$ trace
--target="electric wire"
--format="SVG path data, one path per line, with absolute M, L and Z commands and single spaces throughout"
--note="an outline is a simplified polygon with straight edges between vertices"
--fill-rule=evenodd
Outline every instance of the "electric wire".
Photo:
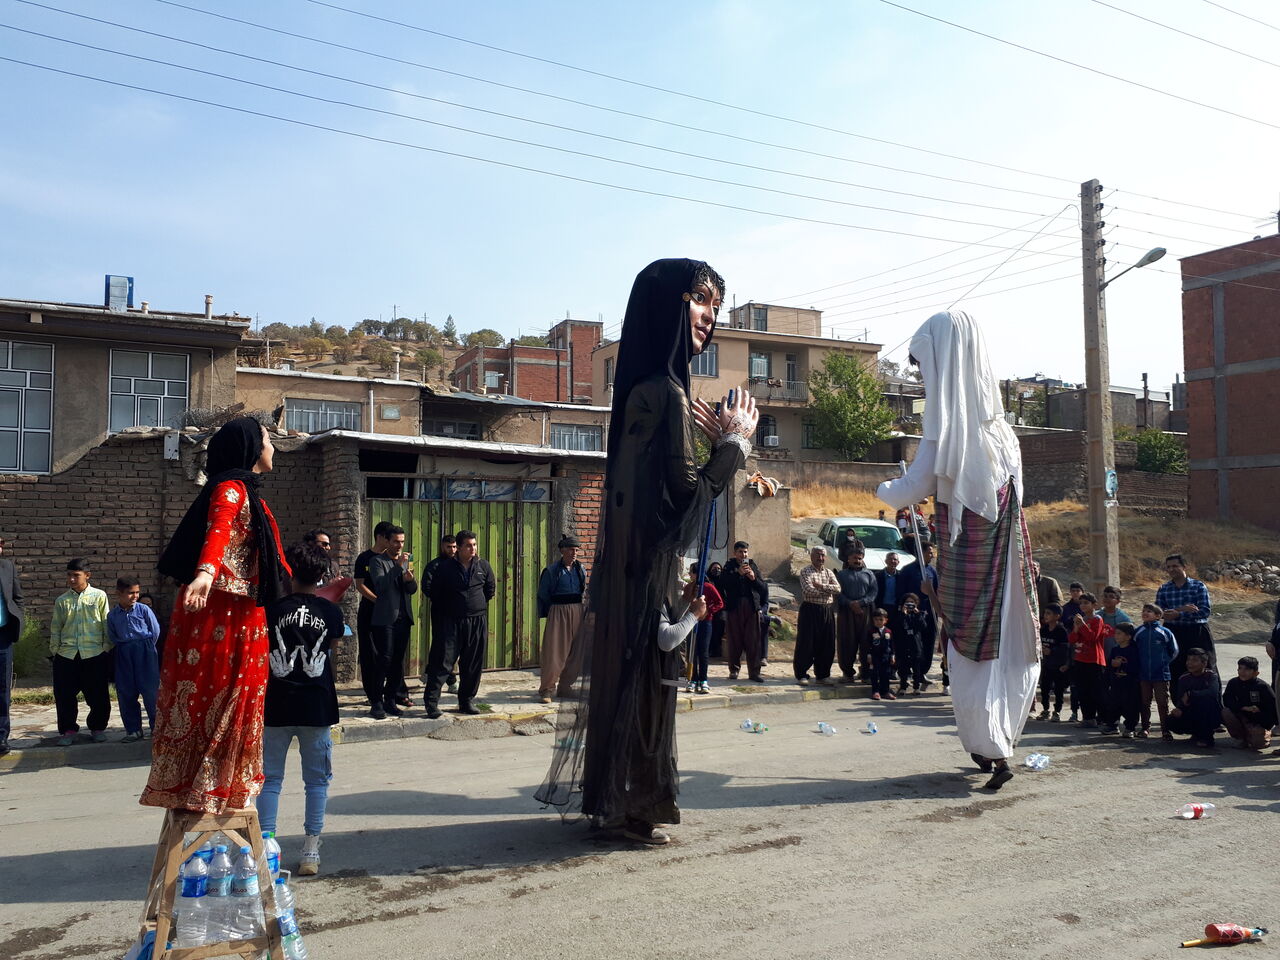
M 1228 109 L 1200 101 L 1095 68 L 969 27 L 898 3 L 893 0 L 878 0 L 883 4 L 947 26 L 1069 66 L 1191 105 L 1237 118 L 1248 122 L 1278 130 L 1280 125 Z
M 1226 12 L 1250 21 L 1273 30 L 1280 32 L 1280 27 L 1270 23 L 1236 10 L 1214 0 L 1203 0 L 1208 4 Z
M 1272 67 L 1280 69 L 1280 63 L 1275 62 L 1217 42 L 1207 38 L 1142 15 L 1115 5 L 1104 0 L 1091 0 L 1093 3 L 1189 38 Z
M 974 300 L 1053 283 L 1057 283 L 1073 279 L 1080 280 L 1080 274 L 1074 272 L 1069 275 L 1029 283 L 978 294 L 968 299 Z M 830 325 L 834 328 L 845 326 L 851 323 L 862 324 L 907 313 L 923 312 L 927 308 L 917 307 L 913 307 L 869 317 L 860 317 Z M 834 314 L 831 316 L 840 316 L 843 314 Z M 828 318 L 824 315 L 824 321 Z

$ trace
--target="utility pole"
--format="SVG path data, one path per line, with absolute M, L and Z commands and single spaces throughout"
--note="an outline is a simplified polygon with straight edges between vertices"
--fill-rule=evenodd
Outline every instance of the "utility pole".
M 1101 185 L 1096 179 L 1081 184 L 1082 258 L 1086 388 L 1090 569 L 1090 586 L 1099 597 L 1106 584 L 1118 585 L 1118 535 L 1113 421 L 1109 379 L 1109 356 L 1104 303 L 1105 269 L 1104 240 L 1101 236 Z

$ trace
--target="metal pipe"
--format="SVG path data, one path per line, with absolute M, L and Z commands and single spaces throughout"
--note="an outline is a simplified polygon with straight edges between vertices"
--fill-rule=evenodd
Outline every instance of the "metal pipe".
M 212 319 L 213 313 L 212 314 L 213 295 L 206 294 L 204 298 L 205 306 L 204 315 L 206 319 Z

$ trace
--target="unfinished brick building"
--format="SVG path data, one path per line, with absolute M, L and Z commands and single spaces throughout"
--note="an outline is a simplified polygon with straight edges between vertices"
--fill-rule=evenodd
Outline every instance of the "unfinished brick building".
M 602 323 L 567 319 L 549 329 L 546 346 L 520 346 L 513 341 L 502 347 L 473 347 L 463 352 L 454 363 L 453 383 L 461 389 L 476 393 L 495 392 L 537 401 L 588 404 L 592 402 L 592 354 L 601 341 Z

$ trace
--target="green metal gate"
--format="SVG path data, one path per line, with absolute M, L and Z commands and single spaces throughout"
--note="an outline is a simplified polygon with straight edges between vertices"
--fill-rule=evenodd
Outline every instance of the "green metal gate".
M 434 501 L 370 499 L 368 503 L 370 544 L 373 526 L 385 519 L 405 529 L 407 549 L 413 553 L 415 570 L 419 572 L 436 556 L 440 536 L 466 529 L 476 533 L 478 554 L 489 562 L 494 571 L 498 591 L 489 607 L 489 636 L 485 658 L 485 669 L 507 669 L 531 666 L 539 661 L 541 631 L 536 608 L 536 594 L 540 572 L 548 564 L 550 503 L 525 501 L 447 500 Z M 422 672 L 430 642 L 430 622 L 424 597 L 419 593 L 406 668 L 410 675 Z

